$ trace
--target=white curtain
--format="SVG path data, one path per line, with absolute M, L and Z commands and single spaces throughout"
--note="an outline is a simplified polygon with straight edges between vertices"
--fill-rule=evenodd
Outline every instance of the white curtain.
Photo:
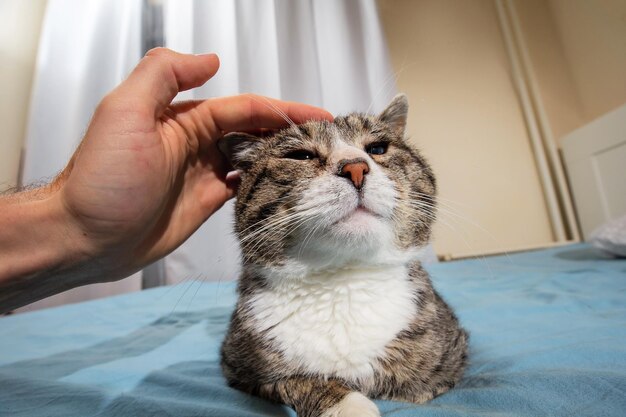
M 192 53 L 215 52 L 221 57 L 221 67 L 216 77 L 200 88 L 180 95 L 181 99 L 194 99 L 251 92 L 288 100 L 299 101 L 323 107 L 336 115 L 353 111 L 380 112 L 396 93 L 395 79 L 386 48 L 374 0 L 345 1 L 329 0 L 241 0 L 219 1 L 166 0 L 164 5 L 165 38 L 167 46 L 178 51 Z M 197 233 L 178 249 L 165 259 L 165 276 L 167 282 L 174 283 L 189 279 L 220 280 L 236 279 L 238 273 L 239 253 L 237 244 L 232 232 L 233 206 L 231 202 L 206 222 Z M 430 262 L 437 260 L 430 246 L 423 257 Z
M 66 164 L 82 137 L 96 106 L 103 96 L 121 82 L 141 58 L 141 0 L 93 0 L 85 1 L 63 0 L 48 0 L 40 40 L 33 85 L 21 177 L 22 184 L 31 184 L 54 177 Z M 114 283 L 99 284 L 82 287 L 46 299 L 27 307 L 29 310 L 141 289 L 141 274 L 135 274 L 132 278 Z

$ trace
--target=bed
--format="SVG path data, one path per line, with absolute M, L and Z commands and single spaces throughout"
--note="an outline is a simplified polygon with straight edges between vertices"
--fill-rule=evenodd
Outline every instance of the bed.
M 470 364 L 460 386 L 422 406 L 378 400 L 383 416 L 626 416 L 626 260 L 609 259 L 583 243 L 557 248 L 488 258 L 450 262 L 429 266 L 436 287 L 456 310 L 464 326 L 471 332 Z M 235 391 L 226 385 L 219 368 L 219 347 L 235 300 L 234 283 L 206 283 L 194 281 L 172 287 L 165 287 L 99 300 L 0 318 L 0 416 L 294 416 L 292 410 Z

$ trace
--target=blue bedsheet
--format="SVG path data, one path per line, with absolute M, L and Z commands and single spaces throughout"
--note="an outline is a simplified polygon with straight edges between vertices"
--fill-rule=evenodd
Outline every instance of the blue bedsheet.
M 459 387 L 423 406 L 384 401 L 378 401 L 384 416 L 626 416 L 626 260 L 604 259 L 585 244 L 572 246 L 500 257 L 444 263 L 429 267 L 436 286 L 457 312 L 463 324 L 471 333 L 470 367 Z M 234 283 L 189 283 L 0 319 L 0 416 L 294 416 L 292 410 L 254 398 L 227 387 L 219 370 L 219 347 L 235 300 Z

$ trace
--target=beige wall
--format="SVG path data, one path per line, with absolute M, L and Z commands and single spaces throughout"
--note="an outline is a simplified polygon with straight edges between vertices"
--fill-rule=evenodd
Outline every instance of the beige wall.
M 0 139 L 0 191 L 16 185 L 19 165 L 21 147 L 25 133 L 32 80 L 40 29 L 46 2 L 45 0 L 0 0 L 0 81 L 0 126 L 2 126 L 2 135 Z
M 555 139 L 559 142 L 564 135 L 608 112 L 626 103 L 626 0 L 515 0 L 514 2 L 539 86 L 542 100 L 547 112 Z
M 584 119 L 584 124 L 626 103 L 626 0 L 548 0 L 555 22 L 582 106 Z
M 550 243 L 553 239 L 541 188 L 530 147 L 525 124 L 511 77 L 509 61 L 505 50 L 493 0 L 456 1 L 452 0 L 379 0 L 379 9 L 393 64 L 398 74 L 398 88 L 408 94 L 410 102 L 409 134 L 433 164 L 438 179 L 442 204 L 450 206 L 457 214 L 447 213 L 448 207 L 442 207 L 435 233 L 435 248 L 438 254 L 459 255 Z
M 549 2 L 545 0 L 515 0 L 513 4 L 518 17 L 535 77 L 539 88 L 540 98 L 547 114 L 554 139 L 558 142 L 561 137 L 581 125 L 584 119 L 582 104 L 569 62 L 565 54 L 560 34 L 553 17 Z

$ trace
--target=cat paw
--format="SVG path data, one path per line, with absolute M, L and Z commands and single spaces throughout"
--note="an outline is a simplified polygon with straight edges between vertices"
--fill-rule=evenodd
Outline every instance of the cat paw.
M 376 405 L 369 399 L 360 393 L 356 392 L 352 392 L 347 395 L 338 403 L 322 414 L 321 417 L 380 417 L 380 413 Z

